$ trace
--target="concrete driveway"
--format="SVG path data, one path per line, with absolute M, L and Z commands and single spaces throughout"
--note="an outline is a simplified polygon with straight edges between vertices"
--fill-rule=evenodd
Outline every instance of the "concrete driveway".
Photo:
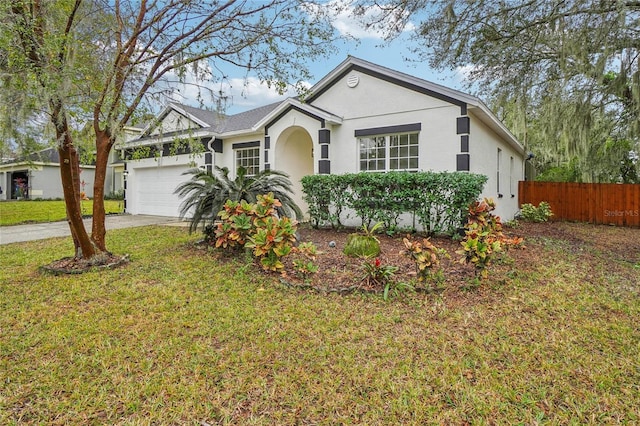
M 70 230 L 67 221 L 43 223 L 0 227 L 0 244 L 5 244 L 59 237 L 70 236 Z M 145 215 L 133 215 L 123 214 L 121 215 L 107 215 L 105 224 L 107 231 L 111 229 L 137 227 L 151 225 L 169 225 L 180 226 L 189 224 L 177 218 Z M 92 219 L 85 219 L 84 222 L 89 233 L 91 231 Z

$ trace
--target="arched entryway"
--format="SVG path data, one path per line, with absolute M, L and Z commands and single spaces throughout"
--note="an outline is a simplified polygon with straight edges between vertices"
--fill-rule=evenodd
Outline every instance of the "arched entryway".
M 293 187 L 294 194 L 293 198 L 307 217 L 308 206 L 303 200 L 303 194 L 301 182 L 301 178 L 314 173 L 314 163 L 313 142 L 311 136 L 304 128 L 298 126 L 294 126 L 287 129 L 280 134 L 275 145 L 275 155 L 273 163 L 273 168 L 289 174 Z

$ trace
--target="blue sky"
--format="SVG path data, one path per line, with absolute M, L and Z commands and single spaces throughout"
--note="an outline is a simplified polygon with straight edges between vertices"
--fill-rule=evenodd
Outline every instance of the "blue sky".
M 431 68 L 424 62 L 420 63 L 406 59 L 411 57 L 409 33 L 414 27 L 413 23 L 409 22 L 404 33 L 389 43 L 385 44 L 380 33 L 372 29 L 367 30 L 359 24 L 357 19 L 350 15 L 351 10 L 347 9 L 335 17 L 334 28 L 342 35 L 351 35 L 359 40 L 336 45 L 336 53 L 328 60 L 314 66 L 313 70 L 316 77 L 316 81 L 320 79 L 346 58 L 349 54 L 374 63 L 421 78 L 456 89 L 462 89 L 463 73 L 455 71 L 438 71 Z M 370 8 L 367 13 L 375 13 L 374 8 Z M 331 0 L 338 3 L 344 0 Z
M 346 10 L 335 17 L 334 26 L 337 32 L 342 35 L 348 34 L 358 40 L 337 42 L 331 56 L 307 63 L 315 79 L 307 82 L 310 86 L 317 82 L 350 55 L 402 72 L 459 90 L 463 90 L 464 73 L 458 70 L 438 71 L 432 69 L 425 63 L 419 63 L 404 59 L 410 56 L 408 34 L 404 34 L 387 44 L 383 42 L 382 35 L 373 31 L 366 31 Z M 219 83 L 215 90 L 224 90 L 229 98 L 225 112 L 231 114 L 244 111 L 283 99 L 287 96 L 293 96 L 297 93 L 293 90 L 284 96 L 279 96 L 274 90 L 261 83 L 254 77 L 245 78 L 243 71 L 237 70 L 235 75 L 231 74 L 223 83 Z M 181 89 L 181 94 L 176 101 L 197 106 L 195 88 L 187 88 Z

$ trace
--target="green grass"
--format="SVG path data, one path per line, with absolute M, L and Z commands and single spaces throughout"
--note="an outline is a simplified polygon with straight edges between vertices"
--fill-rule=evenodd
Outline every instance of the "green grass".
M 31 201 L 8 201 L 0 202 L 0 226 L 14 225 L 19 224 L 61 221 L 66 219 L 66 213 L 64 201 L 60 200 L 53 201 L 49 200 L 33 200 Z M 105 210 L 107 214 L 123 213 L 123 201 L 117 200 L 105 200 Z M 92 215 L 93 200 L 87 201 L 82 201 L 82 209 L 85 214 Z
M 479 290 L 468 292 L 450 288 L 440 295 L 417 294 L 385 303 L 380 296 L 355 294 L 346 296 L 292 290 L 240 263 L 219 264 L 208 253 L 190 248 L 186 243 L 200 237 L 172 227 L 148 227 L 110 231 L 107 240 L 112 252 L 131 255 L 132 263 L 122 269 L 59 277 L 38 274 L 37 267 L 73 252 L 69 237 L 0 246 L 0 424 L 227 424 L 231 425 L 342 424 L 638 424 L 640 420 L 640 270 L 624 263 L 613 273 L 566 250 L 559 241 L 531 241 L 526 245 L 537 261 L 509 276 L 496 272 Z

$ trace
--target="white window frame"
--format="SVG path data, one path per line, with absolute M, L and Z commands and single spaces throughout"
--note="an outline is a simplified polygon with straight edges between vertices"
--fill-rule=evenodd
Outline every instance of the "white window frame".
M 419 171 L 419 154 L 420 150 L 419 137 L 419 131 L 411 131 L 378 135 L 364 136 L 358 138 L 358 166 L 360 172 L 378 172 L 401 171 Z M 400 167 L 400 163 L 405 159 L 407 167 Z M 367 143 L 376 145 L 368 148 L 362 145 Z M 413 159 L 416 167 L 409 167 Z M 406 154 L 401 154 L 402 148 L 406 148 Z M 415 148 L 415 154 L 411 154 L 412 148 Z M 363 155 L 366 149 L 368 149 L 364 158 Z
M 238 148 L 234 150 L 234 160 L 236 176 L 240 167 L 244 167 L 247 171 L 246 176 L 255 176 L 260 170 L 260 147 L 250 147 L 246 148 Z M 253 155 L 244 155 L 249 153 L 249 151 L 255 151 Z M 249 165 L 249 160 L 253 160 L 253 164 Z

